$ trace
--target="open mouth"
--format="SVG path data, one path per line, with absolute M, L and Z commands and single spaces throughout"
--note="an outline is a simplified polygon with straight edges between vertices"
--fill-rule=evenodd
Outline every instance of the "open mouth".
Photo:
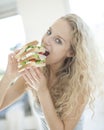
M 45 51 L 44 55 L 47 56 L 50 54 L 49 51 Z

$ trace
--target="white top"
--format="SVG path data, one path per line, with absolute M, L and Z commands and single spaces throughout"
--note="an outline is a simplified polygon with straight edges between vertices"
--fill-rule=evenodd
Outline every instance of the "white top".
M 47 123 L 43 112 L 42 111 L 40 106 L 36 103 L 34 104 L 35 110 L 36 114 L 37 113 L 40 123 L 41 126 L 39 127 L 41 127 L 40 130 L 50 130 L 50 128 L 49 128 Z M 73 130 L 83 130 L 83 118 L 84 120 L 83 114 L 77 125 L 75 129 Z M 70 123 L 70 122 L 69 121 L 69 123 Z

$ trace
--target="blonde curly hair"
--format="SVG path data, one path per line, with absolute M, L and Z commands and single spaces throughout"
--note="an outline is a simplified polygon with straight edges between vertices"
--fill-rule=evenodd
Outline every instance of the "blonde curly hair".
M 94 58 L 95 53 L 94 51 L 92 35 L 91 36 L 90 31 L 88 27 L 84 21 L 78 16 L 74 14 L 69 14 L 65 16 L 60 18 L 61 19 L 67 21 L 67 22 L 71 28 L 72 34 L 70 43 L 72 51 L 73 51 L 74 55 L 74 56 L 70 58 L 66 58 L 63 65 L 62 66 L 57 72 L 56 77 L 57 75 L 57 81 L 52 85 L 54 86 L 49 87 L 50 92 L 55 108 L 57 113 L 60 117 L 62 119 L 70 115 L 71 116 L 72 111 L 76 112 L 76 105 L 79 99 L 80 94 L 83 98 L 83 103 L 89 100 L 89 98 L 91 103 L 93 100 L 92 92 L 95 85 L 94 79 L 95 73 L 94 67 L 95 63 Z M 50 67 L 49 65 L 44 68 L 44 73 L 47 78 L 48 78 L 50 73 L 49 69 Z M 80 111 L 80 108 L 78 108 L 76 114 Z

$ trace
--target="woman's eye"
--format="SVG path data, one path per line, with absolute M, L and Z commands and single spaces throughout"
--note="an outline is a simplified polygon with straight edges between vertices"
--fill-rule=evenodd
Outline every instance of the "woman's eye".
M 47 35 L 51 35 L 51 30 L 48 30 L 47 33 Z
M 62 44 L 62 41 L 58 38 L 56 38 L 55 41 L 56 43 L 61 44 Z

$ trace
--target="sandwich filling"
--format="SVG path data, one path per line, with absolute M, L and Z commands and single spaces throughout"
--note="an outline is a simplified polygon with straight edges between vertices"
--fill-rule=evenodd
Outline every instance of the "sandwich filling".
M 33 42 L 26 44 L 20 51 L 16 56 L 16 58 L 18 62 L 18 67 L 19 71 L 21 71 L 26 67 L 33 66 L 37 67 L 41 67 L 46 65 L 46 58 L 49 54 L 49 52 L 42 46 L 37 45 L 37 42 Z

